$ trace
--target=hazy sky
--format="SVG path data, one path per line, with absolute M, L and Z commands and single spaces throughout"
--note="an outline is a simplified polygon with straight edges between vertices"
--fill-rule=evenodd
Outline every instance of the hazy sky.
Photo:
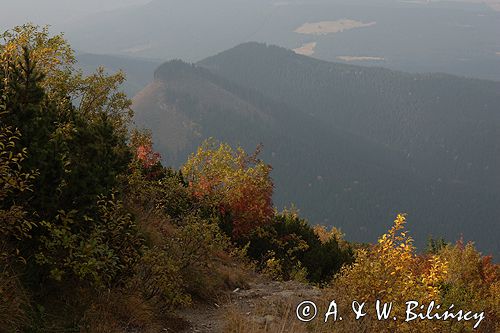
M 40 25 L 50 24 L 57 28 L 57 25 L 93 13 L 100 12 L 127 6 L 138 5 L 150 2 L 150 0 L 0 0 L 0 30 L 4 31 L 16 25 L 22 24 L 30 21 Z
M 58 24 L 66 23 L 76 19 L 84 17 L 89 14 L 106 11 L 118 8 L 144 4 L 152 1 L 150 0 L 0 0 L 0 30 L 4 31 L 14 26 L 27 22 L 33 22 L 40 25 L 50 24 L 57 29 Z M 500 0 L 446 0 L 459 2 L 482 3 L 487 4 L 491 7 L 500 10 Z M 393 0 L 392 2 L 438 2 L 443 0 Z M 282 1 L 274 0 L 274 2 L 288 3 L 298 2 L 300 1 Z M 338 0 L 331 0 L 331 2 L 338 2 Z M 368 4 L 374 0 L 367 0 Z M 390 3 L 391 0 L 385 1 Z M 273 0 L 268 1 L 273 3 Z

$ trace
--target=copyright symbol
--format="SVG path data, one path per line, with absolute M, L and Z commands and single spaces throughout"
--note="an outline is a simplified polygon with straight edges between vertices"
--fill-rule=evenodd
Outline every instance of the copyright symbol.
M 317 313 L 317 307 L 315 303 L 310 301 L 304 301 L 297 305 L 296 311 L 296 315 L 299 320 L 303 322 L 309 322 L 313 320 L 316 317 Z

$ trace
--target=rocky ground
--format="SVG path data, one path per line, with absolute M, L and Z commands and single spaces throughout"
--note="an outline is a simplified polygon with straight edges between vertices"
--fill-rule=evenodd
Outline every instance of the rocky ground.
M 249 288 L 243 289 L 237 288 L 217 303 L 210 304 L 196 305 L 188 309 L 178 312 L 179 320 L 186 322 L 185 328 L 177 332 L 189 333 L 193 332 L 208 333 L 223 332 L 227 330 L 227 323 L 229 317 L 257 326 L 266 326 L 283 321 L 283 316 L 289 317 L 293 308 L 293 303 L 300 300 L 313 299 L 320 295 L 320 290 L 308 285 L 292 281 L 287 282 L 267 281 L 259 281 L 249 284 Z M 177 330 L 171 329 L 166 329 L 166 332 L 174 332 Z

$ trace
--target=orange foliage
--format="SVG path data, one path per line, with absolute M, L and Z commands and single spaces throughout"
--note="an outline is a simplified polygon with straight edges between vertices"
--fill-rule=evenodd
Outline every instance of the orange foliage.
M 136 157 L 137 159 L 142 162 L 143 167 L 147 169 L 152 167 L 156 165 L 160 162 L 161 156 L 158 152 L 154 152 L 151 144 L 147 144 L 149 145 L 142 145 L 138 147 L 137 146 Z
M 187 180 L 192 194 L 199 200 L 207 199 L 213 202 L 221 214 L 230 216 L 233 229 L 233 236 L 238 237 L 243 236 L 256 227 L 269 222 L 274 212 L 272 202 L 273 185 L 270 176 L 271 167 L 257 158 L 258 150 L 252 155 L 247 155 L 241 147 L 234 151 L 228 144 L 217 145 L 214 141 L 208 140 L 198 149 L 197 153 L 192 155 L 182 169 L 183 173 Z

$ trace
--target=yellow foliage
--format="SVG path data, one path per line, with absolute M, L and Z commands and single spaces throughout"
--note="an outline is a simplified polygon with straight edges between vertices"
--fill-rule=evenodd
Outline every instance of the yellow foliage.
M 131 120 L 133 113 L 130 108 L 131 102 L 124 93 L 118 91 L 125 80 L 125 75 L 121 70 L 111 75 L 107 74 L 104 68 L 100 67 L 92 74 L 88 76 L 83 76 L 82 71 L 75 68 L 76 61 L 73 50 L 65 39 L 63 34 L 51 35 L 47 26 L 41 27 L 31 24 L 26 24 L 21 26 L 17 26 L 12 29 L 0 34 L 0 65 L 4 66 L 3 71 L 6 75 L 4 85 L 6 86 L 12 67 L 17 65 L 23 56 L 25 49 L 29 51 L 29 59 L 44 76 L 41 84 L 49 99 L 61 106 L 67 107 L 70 101 L 81 113 L 90 118 L 100 113 L 106 113 L 120 130 L 125 134 L 128 130 L 127 125 Z
M 31 24 L 26 24 L 0 34 L 0 52 L 2 56 L 2 64 L 15 63 L 17 59 L 21 59 L 23 52 L 23 47 L 27 47 L 30 51 L 30 57 L 32 61 L 36 63 L 38 68 L 42 68 L 46 77 L 44 81 L 44 87 L 49 94 L 54 87 L 58 87 L 61 83 L 65 82 L 67 77 L 73 72 L 72 67 L 76 62 L 74 56 L 73 51 L 69 45 L 65 40 L 62 34 L 50 36 L 49 30 L 47 26 L 41 28 Z
M 332 226 L 330 230 L 327 230 L 326 226 L 317 225 L 313 228 L 315 233 L 318 237 L 322 243 L 326 243 L 333 238 L 334 238 L 340 243 L 345 243 L 344 238 L 345 234 L 338 228 Z
M 390 231 L 379 238 L 378 243 L 368 250 L 358 250 L 356 261 L 352 266 L 344 267 L 338 278 L 333 283 L 333 289 L 342 291 L 345 296 L 344 301 L 349 302 L 355 300 L 373 305 L 379 300 L 384 303 L 393 301 L 394 307 L 391 314 L 399 318 L 404 318 L 405 310 L 405 303 L 410 300 L 415 300 L 422 304 L 439 300 L 439 286 L 447 275 L 447 262 L 435 255 L 429 258 L 421 258 L 416 255 L 412 239 L 405 230 L 406 216 L 399 213 Z M 436 325 L 436 323 L 428 321 L 414 322 L 408 324 L 398 321 L 377 321 L 373 312 L 369 321 L 363 323 L 371 328 L 367 331 L 382 331 L 382 329 L 390 329 L 394 332 L 403 332 L 413 330 L 425 329 L 425 325 Z M 350 303 L 343 306 L 350 307 Z

